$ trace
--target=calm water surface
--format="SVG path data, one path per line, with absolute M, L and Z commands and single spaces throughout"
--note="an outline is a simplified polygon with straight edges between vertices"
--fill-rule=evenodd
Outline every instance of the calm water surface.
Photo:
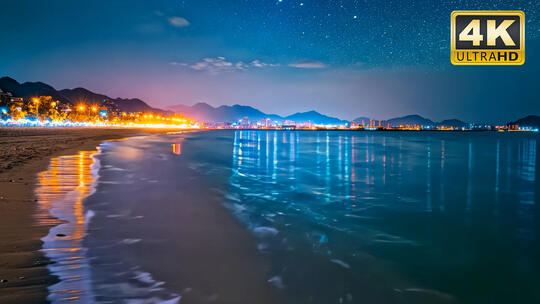
M 142 137 L 103 144 L 98 158 L 101 165 L 95 193 L 85 201 L 85 211 L 94 215 L 89 225 L 89 235 L 83 243 L 90 265 L 92 298 L 112 302 L 125 297 L 145 301 L 183 302 L 187 293 L 197 292 L 189 283 L 189 278 L 175 282 L 167 278 L 167 265 L 183 263 L 171 248 L 171 255 L 160 256 L 157 265 L 147 263 L 154 256 L 150 248 L 158 248 L 160 240 L 174 239 L 178 226 L 159 226 L 160 236 L 143 234 L 144 230 L 167 216 L 167 211 L 182 207 L 182 195 L 197 192 L 188 182 L 197 176 L 208 182 L 208 187 L 253 236 L 258 252 L 270 261 L 270 269 L 263 280 L 292 303 L 540 303 L 540 194 L 537 145 L 539 138 L 536 134 L 501 133 L 249 131 L 213 131 Z M 206 299 L 192 302 L 220 302 L 220 296 L 205 289 Z M 162 199 L 136 200 L 145 195 Z M 116 298 L 107 295 L 114 289 Z M 121 224 L 113 226 L 121 218 Z
M 537 146 L 538 136 L 530 134 L 459 133 L 370 133 L 348 132 L 265 132 L 239 131 L 234 133 L 234 148 L 228 201 L 248 225 L 274 227 L 278 233 L 259 242 L 260 249 L 271 256 L 287 293 L 298 302 L 330 303 L 441 302 L 486 303 L 540 303 L 540 194 Z

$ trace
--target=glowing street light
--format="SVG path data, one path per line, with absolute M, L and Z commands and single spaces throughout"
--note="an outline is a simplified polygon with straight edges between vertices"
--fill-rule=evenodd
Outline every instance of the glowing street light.
M 82 105 L 78 107 L 78 110 L 82 112 L 83 111 L 85 110 L 85 106 L 82 106 Z

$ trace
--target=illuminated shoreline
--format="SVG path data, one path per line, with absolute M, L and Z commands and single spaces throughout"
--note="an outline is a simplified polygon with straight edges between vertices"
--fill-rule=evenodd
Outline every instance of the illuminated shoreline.
M 240 130 L 263 131 L 355 131 L 359 132 L 363 131 L 370 132 L 516 132 L 520 133 L 527 132 L 539 133 L 539 129 L 432 129 L 410 128 L 339 128 L 335 127 L 299 128 L 294 129 L 280 128 L 240 128 L 236 127 L 226 128 L 214 128 L 201 126 L 197 124 L 193 125 L 181 124 L 183 125 L 161 124 L 138 124 L 134 123 L 120 124 L 99 123 L 85 122 L 73 122 L 69 121 L 59 122 L 46 122 L 22 119 L 17 121 L 7 120 L 0 121 L 0 127 L 13 128 L 27 127 L 32 128 L 114 128 L 137 129 L 172 129 L 195 130 Z
M 58 127 L 80 127 L 123 128 L 160 128 L 183 129 L 200 129 L 199 124 L 154 124 L 124 123 L 116 124 L 104 122 L 83 122 L 61 121 L 52 121 L 44 120 L 46 121 L 26 119 L 14 119 L 0 120 L 0 127 L 49 127 L 53 128 Z

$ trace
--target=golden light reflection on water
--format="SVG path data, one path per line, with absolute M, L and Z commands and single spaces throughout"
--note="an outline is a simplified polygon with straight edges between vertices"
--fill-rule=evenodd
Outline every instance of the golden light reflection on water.
M 172 153 L 177 155 L 181 155 L 182 153 L 182 144 L 183 140 L 181 139 L 176 142 L 172 144 Z
M 87 262 L 84 258 L 85 250 L 82 245 L 86 227 L 83 200 L 93 192 L 96 179 L 93 173 L 94 156 L 99 151 L 81 151 L 74 155 L 62 156 L 51 159 L 49 169 L 38 174 L 38 180 L 36 194 L 38 201 L 39 212 L 37 218 L 38 224 L 51 224 L 50 216 L 44 216 L 49 214 L 58 219 L 53 223 L 60 224 L 51 228 L 48 235 L 42 239 L 44 241 L 43 250 L 47 257 L 51 259 L 54 263 L 49 266 L 49 270 L 60 278 L 59 283 L 49 287 L 50 294 L 48 299 L 54 302 L 66 302 L 79 300 L 90 299 L 89 293 L 89 279 Z

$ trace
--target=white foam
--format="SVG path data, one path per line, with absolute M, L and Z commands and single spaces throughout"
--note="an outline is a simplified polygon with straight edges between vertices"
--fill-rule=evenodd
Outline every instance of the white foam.
M 238 195 L 234 194 L 226 194 L 225 197 L 227 199 L 233 201 L 239 202 L 241 201 Z
M 141 239 L 134 239 L 126 238 L 128 239 L 124 239 L 120 242 L 123 244 L 130 245 L 137 243 L 141 241 Z
M 124 169 L 116 167 L 109 165 L 107 165 L 103 168 L 107 171 L 124 171 L 127 169 Z
M 278 230 L 272 227 L 262 226 L 261 226 L 253 229 L 253 234 L 257 237 L 261 238 L 265 238 L 272 237 L 278 234 L 279 232 Z
M 411 241 L 398 236 L 390 235 L 392 234 L 383 233 L 379 233 L 373 236 L 373 242 L 382 243 L 398 244 L 402 244 L 415 245 L 415 243 Z
M 176 304 L 180 302 L 182 296 L 178 296 L 168 300 L 164 300 L 160 298 L 156 297 L 151 298 L 147 299 L 132 299 L 126 300 L 122 303 L 131 304 Z
M 95 216 L 95 212 L 92 210 L 88 210 L 85 215 L 85 224 L 87 227 L 93 217 Z
M 285 287 L 284 283 L 283 282 L 281 277 L 279 276 L 273 276 L 267 281 L 270 283 L 276 287 L 276 288 L 280 289 L 284 289 Z
M 172 299 L 158 302 L 160 304 L 176 304 L 180 302 L 181 298 L 181 296 L 177 296 L 179 297 L 176 297 Z
M 439 297 L 444 299 L 449 300 L 453 299 L 453 296 L 449 294 L 439 291 L 431 289 L 420 288 L 416 288 L 412 288 L 398 289 L 394 289 L 395 291 L 400 292 L 406 292 L 421 293 L 425 294 Z
M 344 268 L 349 269 L 350 269 L 350 265 L 343 261 L 338 259 L 332 259 L 330 260 L 333 264 L 334 263 Z
M 151 284 L 155 283 L 156 281 L 152 278 L 151 273 L 138 271 L 139 272 L 135 272 L 136 275 L 135 278 L 136 279 L 144 283 Z

